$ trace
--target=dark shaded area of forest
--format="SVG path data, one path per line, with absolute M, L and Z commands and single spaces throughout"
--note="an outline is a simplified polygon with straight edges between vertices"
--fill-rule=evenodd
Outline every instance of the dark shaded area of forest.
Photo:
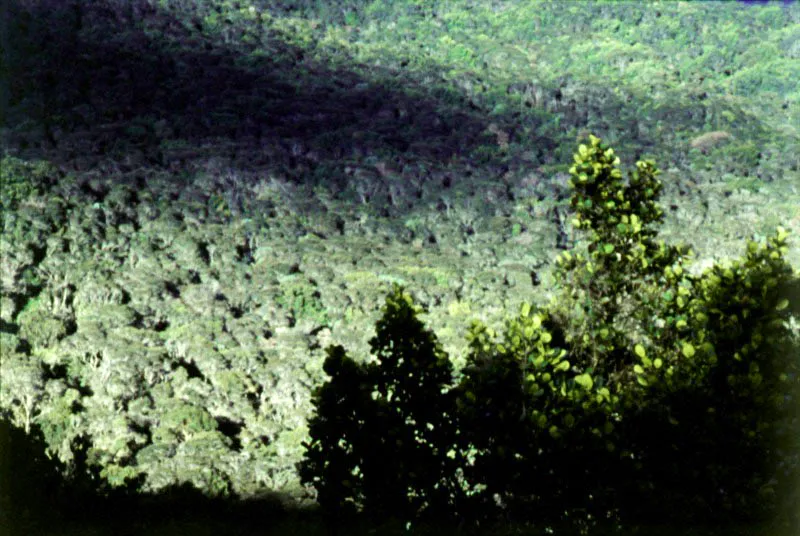
M 377 215 L 396 226 L 398 218 L 412 214 L 415 203 L 431 201 L 440 213 L 450 212 L 449 202 L 431 194 L 462 181 L 467 186 L 478 175 L 492 179 L 510 202 L 514 200 L 508 170 L 557 164 L 566 151 L 538 120 L 515 111 L 495 113 L 463 91 L 426 88 L 425 84 L 391 68 L 374 68 L 374 78 L 324 64 L 281 34 L 268 35 L 259 23 L 245 29 L 223 20 L 231 29 L 227 47 L 203 35 L 209 20 L 176 17 L 147 3 L 13 2 L 6 4 L 6 63 L 13 75 L 2 96 L 3 150 L 20 158 L 45 159 L 58 166 L 61 174 L 76 173 L 83 179 L 65 187 L 65 196 L 97 204 L 120 202 L 109 194 L 117 184 L 135 190 L 127 201 L 166 208 L 178 200 L 196 202 L 202 222 L 255 214 L 261 223 L 274 217 L 279 206 L 254 199 L 243 185 L 248 179 L 276 173 L 305 193 L 287 212 L 320 212 L 308 192 L 319 186 L 347 205 L 375 205 Z M 78 434 L 69 446 L 74 460 L 68 466 L 44 454 L 47 444 L 35 425 L 30 436 L 2 419 L 0 423 L 0 521 L 14 534 L 57 534 L 60 528 L 94 525 L 109 533 L 145 533 L 156 529 L 180 533 L 183 521 L 197 534 L 281 534 L 322 533 L 325 523 L 316 512 L 293 506 L 281 492 L 266 492 L 262 499 L 244 499 L 231 492 L 227 498 L 211 499 L 188 483 L 145 495 L 138 492 L 146 475 L 127 479 L 126 485 L 113 489 L 89 458 L 90 440 Z M 577 101 L 562 96 L 560 88 L 549 88 L 549 111 L 559 116 L 564 131 L 586 124 L 591 113 Z M 177 184 L 215 158 L 240 175 L 219 171 L 218 191 L 204 192 Z M 95 393 L 64 366 L 50 366 L 47 380 L 60 381 L 87 398 Z M 628 148 L 638 156 L 657 145 L 658 140 L 635 123 L 617 126 L 637 133 Z M 236 451 L 241 450 L 241 424 L 218 418 L 214 428 Z M 11 296 L 18 309 L 35 300 L 46 286 L 32 275 L 25 280 L 27 292 Z M 123 201 L 114 218 L 97 227 L 129 225 L 138 232 L 142 222 Z M 537 194 L 539 202 L 549 193 L 563 202 L 565 185 L 543 181 Z M 186 368 L 188 380 L 206 379 L 198 364 L 177 361 L 172 370 Z M 603 99 L 608 110 L 628 107 L 624 97 L 608 93 Z M 686 199 L 696 195 L 691 178 L 680 178 L 676 187 Z M 339 218 L 329 233 L 296 232 L 324 237 L 345 234 L 345 221 Z M 696 401 L 678 397 L 667 402 L 688 415 Z M 131 322 L 166 331 L 168 322 L 138 317 Z M 22 334 L 16 324 L 0 318 L 0 332 L 16 336 Z M 503 92 L 513 95 L 533 93 L 525 84 L 510 84 Z M 716 527 L 720 534 L 748 534 L 746 527 Z M 409 238 L 437 244 L 433 234 L 411 232 Z M 209 266 L 213 256 L 202 242 L 197 255 Z M 180 298 L 179 285 L 167 280 L 164 293 Z M 55 339 L 74 335 L 78 325 L 72 320 Z M 30 354 L 34 347 L 24 339 L 14 351 Z M 417 181 L 396 181 L 398 169 L 414 176 Z M 255 43 L 268 48 L 273 55 L 254 55 Z M 558 248 L 567 249 L 560 217 Z M 40 244 L 32 253 L 35 262 L 41 261 L 45 251 Z M 525 131 L 527 151 L 513 146 Z M 247 247 L 236 245 L 242 259 L 252 253 Z M 136 197 L 147 189 L 158 194 L 152 198 Z M 312 300 L 297 296 L 298 310 Z M 696 518 L 683 534 L 699 530 Z M 535 99 L 526 97 L 524 107 L 536 108 Z M 471 225 L 463 225 L 465 236 L 476 233 Z M 299 271 L 296 263 L 288 262 L 290 275 Z M 41 329 L 42 348 L 51 343 Z M 764 127 L 755 121 L 752 129 L 763 134 Z M 293 327 L 298 315 L 291 313 L 289 323 Z M 647 416 L 640 416 L 640 425 L 647 427 Z M 142 434 L 152 443 L 152 430 Z M 191 219 L 178 213 L 176 222 Z M 215 214 L 207 206 L 224 207 Z M 677 493 L 682 483 L 670 482 Z M 697 443 L 704 439 L 698 427 Z

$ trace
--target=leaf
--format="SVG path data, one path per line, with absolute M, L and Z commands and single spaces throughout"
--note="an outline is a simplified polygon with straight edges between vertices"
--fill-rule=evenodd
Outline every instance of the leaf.
M 648 386 L 648 382 L 645 377 L 641 376 L 637 376 L 637 383 L 645 387 Z
M 575 377 L 575 382 L 582 387 L 587 390 L 591 390 L 594 384 L 592 378 L 589 374 L 584 373 Z
M 530 303 L 524 302 L 521 306 L 521 315 L 525 317 L 529 315 L 531 308 Z
M 537 421 L 537 425 L 538 427 L 544 429 L 547 424 L 547 417 L 544 415 L 540 415 Z
M 777 304 L 775 309 L 779 311 L 785 309 L 788 305 L 788 299 L 784 298 Z
M 643 358 L 646 356 L 646 352 L 644 347 L 640 344 L 635 345 L 635 352 L 638 357 Z
M 634 372 L 637 374 L 643 374 L 644 372 L 644 368 L 643 370 L 642 366 L 637 364 L 637 365 L 634 366 Z
M 653 363 L 654 367 L 657 369 L 659 369 L 662 365 L 663 363 L 661 359 L 660 358 L 656 358 Z
M 526 326 L 524 329 L 523 334 L 524 332 L 525 337 L 529 339 L 532 338 L 534 330 L 532 326 Z
M 685 357 L 690 358 L 694 356 L 695 352 L 695 348 L 689 343 L 684 343 L 682 347 L 682 352 Z
M 569 361 L 565 360 L 561 362 L 555 367 L 555 369 L 561 371 L 565 371 L 569 370 L 570 366 L 570 365 Z

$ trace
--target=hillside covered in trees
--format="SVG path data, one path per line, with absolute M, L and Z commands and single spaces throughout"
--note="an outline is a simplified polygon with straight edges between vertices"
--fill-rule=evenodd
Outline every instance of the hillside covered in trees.
M 800 5 L 793 3 L 470 1 L 113 1 L 11 0 L 0 14 L 6 72 L 2 93 L 0 176 L 0 418 L 25 433 L 4 445 L 22 445 L 28 433 L 42 451 L 67 474 L 81 473 L 86 488 L 158 494 L 184 484 L 223 500 L 270 498 L 288 510 L 316 505 L 317 491 L 302 483 L 296 466 L 306 452 L 314 392 L 331 377 L 323 368 L 327 347 L 341 345 L 360 366 L 376 362 L 369 343 L 394 283 L 409 289 L 453 366 L 453 386 L 464 378 L 473 319 L 499 333 L 525 302 L 543 307 L 566 286 L 555 276 L 557 255 L 589 246 L 591 239 L 574 228 L 570 180 L 576 148 L 596 134 L 619 155 L 627 182 L 632 163 L 652 158 L 662 172 L 660 239 L 691 244 L 697 258 L 685 268 L 692 275 L 745 254 L 748 238 L 763 244 L 782 225 L 790 237 L 782 258 L 797 271 L 800 261 L 800 155 Z M 17 504 L 2 511 L 22 526 L 38 517 Z M 4 500 L 13 492 L 8 465 L 0 466 Z M 795 316 L 784 326 L 796 341 L 800 334 Z M 641 333 L 624 325 L 631 340 Z

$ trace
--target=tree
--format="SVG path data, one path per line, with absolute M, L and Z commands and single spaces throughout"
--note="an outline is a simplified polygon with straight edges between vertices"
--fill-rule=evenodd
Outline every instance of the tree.
M 456 434 L 453 399 L 445 393 L 452 380 L 452 365 L 434 336 L 416 317 L 420 310 L 402 287 L 395 285 L 386 300 L 382 317 L 376 325 L 376 336 L 369 341 L 377 362 L 366 366 L 359 365 L 349 358 L 341 346 L 328 347 L 324 368 L 332 379 L 314 392 L 316 414 L 309 423 L 311 441 L 303 444 L 307 449 L 304 459 L 299 465 L 302 483 L 311 483 L 317 490 L 319 504 L 333 517 L 362 510 L 375 518 L 398 518 L 410 524 L 420 518 L 446 516 L 453 511 L 460 498 L 460 488 L 455 478 L 458 465 L 453 448 Z
M 350 517 L 361 509 L 364 501 L 362 472 L 364 448 L 361 443 L 367 439 L 362 431 L 373 409 L 370 393 L 370 387 L 365 369 L 347 356 L 344 348 L 338 345 L 328 347 L 323 369 L 332 378 L 316 389 L 311 397 L 317 413 L 309 420 L 309 433 L 311 441 L 302 443 L 306 450 L 303 460 L 297 464 L 302 485 L 310 484 L 316 489 L 318 502 L 331 523 L 338 524 L 340 519 Z
M 372 376 L 377 393 L 375 397 L 386 434 L 381 436 L 381 456 L 372 470 L 381 477 L 370 481 L 367 499 L 376 498 L 374 505 L 376 511 L 383 509 L 398 514 L 405 520 L 429 514 L 445 516 L 460 499 L 460 488 L 453 478 L 458 466 L 453 449 L 456 433 L 454 398 L 447 393 L 452 382 L 452 364 L 433 333 L 416 317 L 423 309 L 414 305 L 412 297 L 396 284 L 386 300 L 382 318 L 376 323 L 376 336 L 369 341 L 373 355 L 377 357 Z

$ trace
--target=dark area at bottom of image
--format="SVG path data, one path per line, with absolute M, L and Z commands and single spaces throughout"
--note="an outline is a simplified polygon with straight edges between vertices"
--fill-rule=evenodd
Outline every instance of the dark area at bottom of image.
M 378 519 L 363 514 L 335 521 L 316 508 L 301 508 L 293 505 L 279 493 L 270 492 L 258 499 L 210 498 L 190 484 L 174 485 L 153 494 L 142 494 L 136 491 L 141 482 L 130 482 L 127 487 L 111 489 L 100 487 L 103 493 L 98 493 L 95 483 L 101 481 L 97 470 L 87 470 L 85 455 L 76 452 L 74 478 L 64 478 L 62 465 L 45 454 L 45 444 L 36 430 L 29 434 L 0 418 L 0 496 L 0 533 L 4 536 L 96 536 L 111 535 L 274 536 L 294 535 L 323 536 L 399 535 L 403 534 L 438 535 L 457 534 L 466 536 L 557 535 L 589 535 L 718 536 L 791 536 L 800 533 L 797 516 L 745 526 L 735 523 L 690 525 L 652 522 L 623 525 L 599 522 L 588 528 L 584 522 L 525 522 L 499 518 L 480 523 L 431 521 L 410 525 L 398 519 Z

